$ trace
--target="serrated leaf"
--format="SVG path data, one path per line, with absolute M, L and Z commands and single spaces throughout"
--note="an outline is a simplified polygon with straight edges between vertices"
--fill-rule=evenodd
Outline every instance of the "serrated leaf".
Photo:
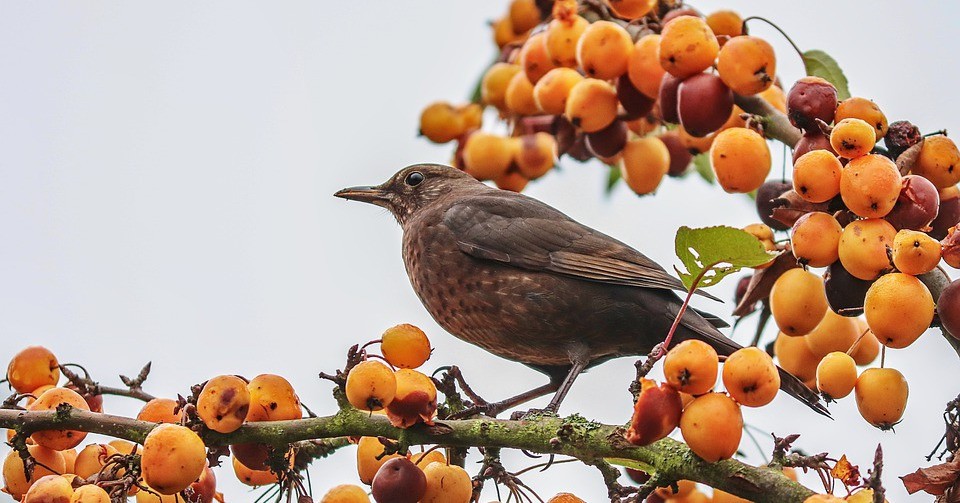
M 702 153 L 695 156 L 692 162 L 698 174 L 707 182 L 712 185 L 715 183 L 716 179 L 710 163 L 709 153 Z
M 754 236 L 742 230 L 726 226 L 711 227 L 694 229 L 682 225 L 676 234 L 675 250 L 686 271 L 676 268 L 681 280 L 689 290 L 697 279 L 701 277 L 697 287 L 708 287 L 718 283 L 721 279 L 746 267 L 754 267 L 768 262 L 777 257 L 779 253 L 766 251 L 762 243 Z
M 842 101 L 850 97 L 847 79 L 839 65 L 833 58 L 823 51 L 814 49 L 805 51 L 802 56 L 807 75 L 820 77 L 826 80 L 836 87 L 838 99 Z
M 609 196 L 613 190 L 620 181 L 622 177 L 621 171 L 619 167 L 615 165 L 607 165 L 609 169 L 608 177 L 605 188 L 605 194 Z

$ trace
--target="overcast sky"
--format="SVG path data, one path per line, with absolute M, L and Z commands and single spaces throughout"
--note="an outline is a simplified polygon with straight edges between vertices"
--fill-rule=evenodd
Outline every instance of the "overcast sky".
M 216 374 L 278 373 L 291 380 L 305 403 L 320 414 L 335 411 L 329 388 L 315 374 L 340 367 L 347 346 L 377 338 L 383 329 L 404 321 L 424 327 L 436 348 L 429 367 L 458 363 L 478 393 L 495 400 L 543 383 L 540 374 L 485 353 L 444 333 L 430 318 L 412 292 L 400 261 L 400 230 L 384 210 L 332 198 L 333 191 L 349 185 L 378 183 L 406 164 L 448 161 L 452 150 L 415 137 L 419 110 L 433 99 L 463 100 L 494 51 L 487 22 L 505 12 L 507 2 L 416 1 L 396 2 L 0 2 L 0 342 L 0 362 L 28 344 L 46 344 L 65 362 L 83 363 L 103 382 L 117 384 L 117 373 L 134 374 L 147 359 L 155 363 L 146 390 L 171 397 Z M 735 0 L 695 2 L 706 13 L 725 7 L 775 20 L 804 48 L 824 48 L 842 64 L 854 94 L 874 99 L 892 120 L 910 118 L 925 132 L 957 125 L 956 4 L 945 2 L 833 2 L 753 2 Z M 908 349 L 888 353 L 888 365 L 902 369 L 912 388 L 906 419 L 894 432 L 880 432 L 862 422 L 851 398 L 833 406 L 834 422 L 818 417 L 785 396 L 766 408 L 745 410 L 745 420 L 760 432 L 799 433 L 805 451 L 847 455 L 865 470 L 879 441 L 888 453 L 885 482 L 891 502 L 908 500 L 896 477 L 927 463 L 923 458 L 940 437 L 942 405 L 960 392 L 957 355 L 932 331 Z M 673 236 L 677 226 L 744 225 L 757 221 L 750 202 L 693 179 L 665 181 L 657 197 L 637 198 L 622 186 L 609 200 L 601 195 L 606 172 L 596 163 L 581 165 L 564 160 L 564 168 L 531 185 L 528 193 L 636 247 L 667 266 L 673 264 Z M 629 419 L 632 361 L 625 359 L 599 367 L 577 381 L 562 410 L 610 423 Z M 543 496 L 571 490 L 592 503 L 606 499 L 601 477 L 592 469 L 567 463 L 525 479 Z M 357 481 L 350 449 L 312 469 L 317 494 L 334 484 Z M 780 36 L 758 22 L 752 32 L 767 37 L 779 51 L 778 71 L 787 84 L 803 74 L 799 60 Z M 233 503 L 252 499 L 228 472 L 220 471 L 221 487 Z M 109 412 L 134 414 L 139 406 L 129 400 L 107 399 Z M 516 454 L 506 458 L 509 469 L 520 469 L 535 462 Z M 742 446 L 753 464 L 764 462 L 746 437 Z M 733 305 L 701 305 L 727 317 Z M 733 281 L 716 287 L 719 296 L 729 299 Z M 768 456 L 771 442 L 761 434 L 759 440 Z

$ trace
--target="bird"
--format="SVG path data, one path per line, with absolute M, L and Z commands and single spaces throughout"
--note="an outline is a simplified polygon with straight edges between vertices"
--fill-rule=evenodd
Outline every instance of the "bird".
M 588 369 L 615 358 L 646 355 L 664 339 L 684 303 L 677 292 L 687 292 L 686 287 L 660 265 L 627 244 L 576 221 L 560 211 L 532 197 L 486 185 L 462 170 L 441 164 L 416 164 L 404 168 L 380 185 L 345 188 L 335 193 L 336 197 L 373 204 L 389 210 L 402 228 L 402 259 L 414 291 L 435 321 L 450 334 L 500 357 L 524 364 L 547 375 L 550 382 L 505 400 L 484 404 L 478 411 L 493 416 L 534 399 L 554 393 L 544 412 L 555 413 L 578 375 Z M 685 310 L 670 347 L 689 338 L 707 342 L 721 355 L 729 355 L 742 347 L 717 329 L 726 325 L 721 319 L 695 309 Z M 822 415 L 830 416 L 817 395 L 796 377 L 779 368 L 782 389 Z

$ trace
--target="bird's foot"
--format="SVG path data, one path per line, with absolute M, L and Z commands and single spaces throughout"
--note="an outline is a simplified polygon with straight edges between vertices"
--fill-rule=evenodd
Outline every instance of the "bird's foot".
M 480 415 L 484 415 L 489 417 L 494 418 L 505 410 L 507 404 L 500 402 L 495 403 L 483 403 L 470 406 L 461 411 L 450 415 L 447 419 L 455 420 L 458 419 L 464 419 Z
M 534 419 L 542 417 L 558 417 L 557 407 L 549 405 L 545 408 L 541 409 L 531 409 L 527 411 L 516 411 L 511 416 L 511 420 L 517 420 L 517 421 Z

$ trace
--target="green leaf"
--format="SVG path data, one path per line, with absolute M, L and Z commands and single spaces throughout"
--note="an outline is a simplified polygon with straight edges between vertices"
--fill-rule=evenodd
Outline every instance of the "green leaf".
M 766 251 L 762 243 L 754 236 L 742 230 L 725 226 L 710 227 L 694 229 L 683 226 L 677 232 L 675 244 L 676 254 L 687 270 L 676 269 L 685 286 L 690 290 L 698 277 L 702 277 L 696 287 L 709 287 L 719 282 L 723 277 L 736 272 L 745 267 L 754 267 L 768 262 L 776 257 L 779 253 Z
M 654 473 L 656 470 L 654 466 L 640 461 L 622 458 L 605 458 L 603 460 L 612 465 L 621 466 L 641 471 L 650 474 Z
M 707 182 L 712 185 L 715 183 L 716 179 L 710 163 L 709 153 L 702 153 L 697 155 L 693 159 L 693 164 L 698 174 Z
M 836 87 L 837 91 L 838 99 L 842 101 L 850 97 L 847 79 L 839 65 L 833 58 L 823 51 L 814 49 L 803 53 L 803 60 L 807 75 L 820 77 L 828 81 Z
M 608 164 L 609 172 L 607 181 L 605 189 L 605 194 L 609 196 L 622 178 L 621 169 L 616 165 Z

